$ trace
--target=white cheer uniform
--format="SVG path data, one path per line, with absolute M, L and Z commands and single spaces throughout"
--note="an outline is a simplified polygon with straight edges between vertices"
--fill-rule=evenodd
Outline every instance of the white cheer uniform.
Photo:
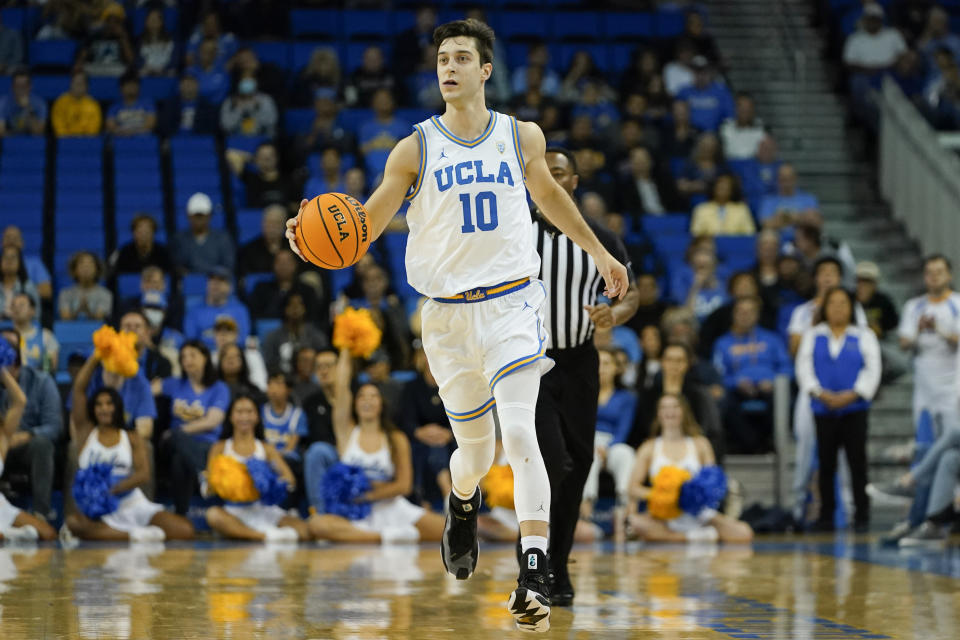
M 223 507 L 225 511 L 239 519 L 244 525 L 261 533 L 265 533 L 269 529 L 276 527 L 278 522 L 289 513 L 278 505 L 265 505 L 258 500 L 250 503 L 225 503 Z M 252 456 L 243 456 L 236 452 L 233 445 L 233 438 L 225 440 L 224 454 L 240 462 L 245 464 L 249 457 L 265 461 L 267 460 L 265 447 L 259 439 L 255 441 L 255 449 Z
M 678 460 L 674 460 L 666 456 L 663 450 L 663 436 L 655 438 L 649 474 L 651 482 L 663 468 L 669 466 L 676 467 L 688 472 L 692 477 L 696 475 L 702 467 L 698 457 L 694 438 L 684 437 L 684 455 Z M 698 517 L 684 512 L 675 518 L 663 522 L 672 530 L 681 533 L 688 534 L 693 531 L 709 527 L 705 523 L 714 517 L 717 512 L 712 509 L 705 509 Z

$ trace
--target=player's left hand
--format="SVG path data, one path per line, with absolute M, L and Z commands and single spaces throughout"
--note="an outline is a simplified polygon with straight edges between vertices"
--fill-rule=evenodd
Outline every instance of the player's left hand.
M 604 279 L 605 285 L 604 295 L 611 300 L 615 298 L 621 298 L 626 294 L 629 284 L 629 280 L 626 267 L 615 259 L 611 254 L 607 253 L 597 262 L 597 267 Z
M 597 305 L 585 305 L 583 309 L 587 310 L 590 318 L 599 329 L 611 329 L 615 324 L 613 312 L 610 306 L 606 304 L 599 304 Z

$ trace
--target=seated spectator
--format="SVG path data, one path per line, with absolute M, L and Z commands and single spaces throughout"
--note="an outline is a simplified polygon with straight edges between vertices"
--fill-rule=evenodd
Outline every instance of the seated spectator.
M 307 419 L 310 435 L 308 439 L 311 444 L 322 443 L 331 445 L 335 444 L 331 421 L 332 413 L 332 401 L 335 396 L 334 386 L 337 355 L 332 349 L 326 349 L 315 354 L 314 361 L 314 372 L 313 377 L 315 384 L 314 390 L 307 397 L 294 397 L 304 409 L 304 413 Z M 311 453 L 308 449 L 305 460 L 305 474 L 312 465 L 308 463 Z M 314 496 L 309 496 L 311 504 L 315 506 Z M 333 453 L 336 461 L 336 452 L 334 448 Z M 329 453 L 330 449 L 325 450 Z
M 571 117 L 575 118 L 583 116 L 589 117 L 595 129 L 599 131 L 606 132 L 620 120 L 620 112 L 610 100 L 607 94 L 612 93 L 606 85 L 592 79 L 584 82 L 575 103 L 571 106 Z
M 249 297 L 249 306 L 256 319 L 267 318 L 281 318 L 283 314 L 284 302 L 289 293 L 295 291 L 300 294 L 307 308 L 307 316 L 312 318 L 318 328 L 325 333 L 329 323 L 329 319 L 324 302 L 320 300 L 312 287 L 298 279 L 299 260 L 288 248 L 281 248 L 274 257 L 272 270 L 274 279 L 257 283 Z
M 723 377 L 727 394 L 724 421 L 727 436 L 728 450 L 735 453 L 753 454 L 773 451 L 773 380 L 779 375 L 792 376 L 792 363 L 781 336 L 758 326 L 762 303 L 758 297 L 739 297 L 733 304 L 731 330 L 718 339 L 713 349 L 713 363 Z
M 205 14 L 192 33 L 187 43 L 186 60 L 187 65 L 195 64 L 204 57 L 203 48 L 206 42 L 212 42 L 214 46 L 212 59 L 220 66 L 225 66 L 233 57 L 237 50 L 238 45 L 234 34 L 223 31 L 219 16 L 214 10 Z
M 780 237 L 777 232 L 769 229 L 764 229 L 757 234 L 756 249 L 756 261 L 755 274 L 762 291 L 775 286 L 780 278 L 779 266 L 780 248 Z
M 641 392 L 651 387 L 656 376 L 661 370 L 660 361 L 663 343 L 659 327 L 654 323 L 643 327 L 639 334 L 640 343 L 643 355 L 636 382 L 636 386 Z
M 261 413 L 264 429 L 265 440 L 272 445 L 291 467 L 295 476 L 302 476 L 302 468 L 300 448 L 300 441 L 309 435 L 306 419 L 302 409 L 296 406 L 291 400 L 292 387 L 290 378 L 278 370 L 269 375 L 266 391 L 267 402 L 262 405 Z
M 675 393 L 666 393 L 656 400 L 656 416 L 650 436 L 637 451 L 628 492 L 632 509 L 628 516 L 628 523 L 643 540 L 651 542 L 687 542 L 720 541 L 732 543 L 749 543 L 753 537 L 752 529 L 745 523 L 708 509 L 695 516 L 683 514 L 669 521 L 660 520 L 647 513 L 638 513 L 639 501 L 649 499 L 651 490 L 649 485 L 663 467 L 678 466 L 693 476 L 704 466 L 718 464 L 711 443 L 705 438 L 687 400 Z
M 100 320 L 108 318 L 112 312 L 113 294 L 97 282 L 102 278 L 104 269 L 101 261 L 93 252 L 81 251 L 73 255 L 68 264 L 68 271 L 75 284 L 60 291 L 57 304 L 60 320 Z
M 729 89 L 715 78 L 714 70 L 707 59 L 699 55 L 694 57 L 692 64 L 694 71 L 694 84 L 684 88 L 677 93 L 677 99 L 690 103 L 690 119 L 693 126 L 703 131 L 716 132 L 724 120 L 735 117 L 733 98 Z
M 217 377 L 229 388 L 231 398 L 248 395 L 254 398 L 258 406 L 263 404 L 266 399 L 262 390 L 258 389 L 250 380 L 250 373 L 245 356 L 245 350 L 236 343 L 230 343 L 225 345 L 219 350 L 218 359 Z
M 413 72 L 421 57 L 421 52 L 433 45 L 433 32 L 437 25 L 437 9 L 429 4 L 423 4 L 416 8 L 414 25 L 409 28 L 397 34 L 395 38 L 394 57 L 396 67 L 401 74 L 407 75 Z M 434 52 L 434 65 L 436 56 Z
M 176 56 L 177 46 L 168 32 L 164 23 L 164 14 L 161 9 L 156 7 L 149 10 L 145 19 L 144 30 L 139 39 L 138 48 L 138 55 L 140 63 L 140 74 L 144 76 L 173 76 L 176 72 Z
M 373 263 L 359 275 L 360 285 L 364 298 L 351 300 L 354 306 L 369 309 L 375 321 L 383 332 L 382 348 L 388 353 L 393 368 L 404 368 L 409 359 L 410 334 L 404 306 L 397 296 L 389 293 L 390 285 L 389 277 L 385 269 L 379 265 Z
M 313 107 L 318 91 L 322 91 L 336 100 L 342 97 L 343 87 L 341 68 L 336 50 L 331 47 L 317 47 L 313 51 L 307 64 L 298 74 L 294 87 L 294 104 L 299 107 Z
M 382 511 L 383 515 L 375 520 L 372 515 L 360 520 L 352 521 L 342 517 L 328 514 L 311 516 L 309 523 L 310 531 L 316 538 L 340 542 L 389 543 L 393 542 L 440 541 L 445 518 L 408 502 L 404 496 L 411 492 L 413 475 L 409 441 L 402 431 L 391 428 L 383 399 L 377 386 L 368 382 L 360 386 L 355 396 L 351 392 L 350 356 L 344 351 L 340 356 L 337 367 L 333 421 L 338 449 L 342 463 L 363 466 L 375 488 L 366 495 L 360 497 L 360 501 L 373 503 L 374 513 Z M 374 453 L 361 448 L 361 442 L 380 442 L 375 455 L 391 460 L 388 466 L 371 468 L 368 462 Z
M 220 126 L 226 136 L 264 136 L 272 138 L 276 135 L 278 119 L 277 107 L 272 97 L 259 91 L 256 78 L 251 75 L 245 75 L 237 82 L 236 92 L 227 98 L 220 107 Z
M 303 171 L 281 171 L 277 147 L 273 142 L 265 142 L 258 145 L 253 155 L 228 148 L 226 156 L 231 170 L 239 176 L 245 187 L 246 207 L 264 208 L 274 205 L 281 205 L 286 208 L 288 216 L 298 211 L 303 182 Z
M 167 539 L 191 539 L 194 535 L 193 527 L 184 516 L 167 513 L 161 505 L 150 501 L 140 487 L 149 485 L 151 477 L 148 441 L 138 430 L 129 430 L 125 418 L 125 411 L 131 411 L 115 388 L 100 386 L 87 396 L 88 385 L 99 361 L 94 355 L 85 362 L 73 384 L 71 422 L 76 446 L 79 451 L 78 469 L 105 463 L 112 465 L 111 476 L 115 480 L 112 489 L 118 497 L 119 504 L 115 510 L 97 519 L 91 519 L 78 510 L 66 516 L 66 526 L 72 534 L 82 539 L 141 542 L 155 542 Z M 147 398 L 152 402 L 147 387 Z
M 739 182 L 732 174 L 724 174 L 716 177 L 710 189 L 711 199 L 698 205 L 693 210 L 690 232 L 694 236 L 707 235 L 752 235 L 757 232 L 750 209 L 743 201 Z
M 228 345 L 237 345 L 241 346 L 246 368 L 245 378 L 255 390 L 264 391 L 267 387 L 267 369 L 262 355 L 253 337 L 249 338 L 243 343 L 239 342 L 238 331 L 238 324 L 232 317 L 224 315 L 217 318 L 213 331 L 216 351 L 212 352 L 213 363 L 218 364 L 220 359 L 220 355 Z
M 155 236 L 158 228 L 156 220 L 148 214 L 140 213 L 134 217 L 131 223 L 132 241 L 115 251 L 108 260 L 109 270 L 112 274 L 125 273 L 141 273 L 147 266 L 156 266 L 166 273 L 172 273 L 173 267 L 168 250 L 165 245 L 155 242 Z
M 162 442 L 163 455 L 170 465 L 169 475 L 175 512 L 182 515 L 186 514 L 200 473 L 206 467 L 207 457 L 213 443 L 218 439 L 230 399 L 230 391 L 224 383 L 219 381 L 207 347 L 201 341 L 191 340 L 184 343 L 180 350 L 180 366 L 183 372 L 180 378 L 171 377 L 152 383 L 154 394 L 167 396 L 171 403 L 171 420 L 169 429 Z
M 9 477 L 15 474 L 29 474 L 33 513 L 42 520 L 51 521 L 57 519 L 51 503 L 54 474 L 55 446 L 62 436 L 62 416 L 60 399 L 55 382 L 51 376 L 21 363 L 19 355 L 20 334 L 12 328 L 0 329 L 0 339 L 5 339 L 17 352 L 17 359 L 14 364 L 6 368 L 27 398 L 18 429 L 7 437 L 8 448 L 3 474 Z M 12 399 L 9 386 L 5 385 L 0 394 L 0 407 L 8 407 Z
M 181 297 L 174 292 L 169 292 L 163 270 L 156 266 L 146 266 L 141 273 L 139 293 L 121 300 L 119 305 L 114 305 L 116 312 L 115 317 L 118 318 L 130 311 L 136 311 L 150 307 L 148 316 L 157 321 L 158 326 L 181 328 L 183 319 L 184 307 Z
M 0 22 L 0 74 L 5 75 L 9 74 L 23 62 L 24 51 L 22 38 L 18 30 L 7 27 Z
M 639 336 L 643 328 L 649 325 L 659 326 L 663 315 L 667 308 L 667 303 L 662 299 L 657 278 L 653 273 L 637 273 L 635 283 L 639 298 L 638 310 L 627 322 L 625 326 L 629 327 Z
M 338 192 L 342 193 L 346 188 L 344 183 L 345 175 L 342 169 L 342 160 L 340 151 L 335 147 L 328 147 L 320 154 L 320 175 L 313 175 L 306 181 L 303 192 L 303 198 L 310 199 L 322 193 Z
M 422 108 L 442 112 L 444 101 L 438 85 L 436 69 L 437 47 L 431 44 L 423 49 L 420 61 L 408 79 L 406 88 L 409 101 Z M 489 88 L 490 84 L 486 84 L 484 88 Z
M 88 94 L 88 84 L 87 75 L 81 71 L 76 71 L 71 76 L 70 87 L 68 91 L 57 98 L 53 105 L 51 112 L 51 127 L 55 136 L 59 137 L 82 136 L 94 136 L 100 134 L 102 123 L 102 112 L 99 103 Z
M 676 181 L 678 192 L 692 204 L 697 204 L 704 201 L 710 191 L 710 183 L 715 181 L 724 169 L 720 159 L 720 148 L 718 139 L 714 134 L 702 134 L 698 139 L 690 157 Z
M 777 194 L 764 196 L 761 201 L 757 215 L 758 222 L 766 229 L 779 230 L 793 225 L 798 221 L 798 217 L 810 211 L 819 211 L 819 202 L 816 196 L 811 193 L 797 189 L 797 180 L 796 171 L 790 163 L 784 163 L 779 166 L 777 177 Z
M 613 476 L 616 494 L 615 531 L 621 526 L 628 498 L 627 494 L 629 487 L 635 453 L 634 449 L 625 443 L 633 424 L 638 397 L 630 390 L 616 388 L 617 371 L 614 351 L 602 348 L 599 352 L 599 384 L 598 407 L 593 459 L 583 492 L 583 499 L 580 512 L 582 518 L 590 521 L 593 517 L 594 505 L 598 497 L 600 472 L 606 470 Z
M 713 65 L 721 69 L 724 67 L 720 51 L 713 36 L 706 31 L 704 16 L 696 10 L 689 10 L 686 14 L 685 27 L 681 38 L 685 38 L 691 42 L 696 54 L 704 57 Z
M 232 239 L 224 230 L 210 229 L 210 218 L 213 207 L 210 197 L 199 192 L 192 195 L 186 205 L 189 224 L 189 228 L 178 233 L 174 238 L 172 250 L 174 264 L 179 274 L 194 273 L 206 273 L 215 268 L 221 268 L 232 274 L 234 269 L 235 251 Z
M 109 76 L 118 77 L 135 62 L 135 56 L 130 35 L 126 26 L 126 13 L 119 2 L 108 2 L 102 12 L 99 25 L 93 28 L 77 55 L 77 61 L 90 76 Z
M 233 399 L 227 411 L 222 436 L 209 450 L 207 473 L 211 473 L 213 460 L 220 455 L 226 455 L 243 463 L 251 458 L 266 461 L 291 490 L 296 484 L 296 479 L 289 467 L 277 450 L 263 439 L 263 426 L 257 401 L 250 396 L 241 394 Z M 306 524 L 299 518 L 290 514 L 278 505 L 268 505 L 259 500 L 249 504 L 227 503 L 223 506 L 214 506 L 207 509 L 206 519 L 211 528 L 226 538 L 274 542 L 293 542 L 310 539 L 310 534 Z
M 392 92 L 395 88 L 395 79 L 391 72 L 386 68 L 382 49 L 377 46 L 370 46 L 364 51 L 361 65 L 353 73 L 345 90 L 345 98 L 348 106 L 366 108 L 371 107 L 373 95 L 379 89 L 386 89 Z
M 751 197 L 775 193 L 777 186 L 777 174 L 780 164 L 776 142 L 772 136 L 766 135 L 758 146 L 756 158 L 757 166 L 755 175 L 750 176 L 751 184 L 747 185 L 747 178 L 744 178 L 744 189 Z
M 927 14 L 926 25 L 917 42 L 917 49 L 924 55 L 929 66 L 933 66 L 934 55 L 938 49 L 945 48 L 950 51 L 954 59 L 960 60 L 960 37 L 950 32 L 950 15 L 941 6 L 933 5 Z
M 134 310 L 124 313 L 121 317 L 119 323 L 120 330 L 134 333 L 137 337 L 136 347 L 138 352 L 138 360 L 141 372 L 150 381 L 166 378 L 172 376 L 172 366 L 170 362 L 164 355 L 160 353 L 153 341 L 150 329 L 150 323 L 143 311 Z
M 395 105 L 393 96 L 390 90 L 381 88 L 374 91 L 371 98 L 371 102 L 374 118 L 360 124 L 358 140 L 361 152 L 367 154 L 377 151 L 391 151 L 399 140 L 409 135 L 411 124 L 395 117 Z
M 935 90 L 930 91 L 927 97 L 929 105 L 926 111 L 931 122 L 936 128 L 943 130 L 952 130 L 960 127 L 960 68 L 957 64 L 953 64 L 945 70 Z
M 327 337 L 316 328 L 307 318 L 306 307 L 302 296 L 296 291 L 291 291 L 284 300 L 283 325 L 267 335 L 262 348 L 265 361 L 269 370 L 279 370 L 292 375 L 294 368 L 294 354 L 303 346 L 309 346 L 318 351 L 330 345 Z
M 675 46 L 673 59 L 666 64 L 663 69 L 663 76 L 666 93 L 673 98 L 682 90 L 694 84 L 693 58 L 697 55 L 695 46 L 689 39 L 680 38 Z
M 844 45 L 842 58 L 849 80 L 849 89 L 854 111 L 869 124 L 876 125 L 877 109 L 872 93 L 877 89 L 884 74 L 893 67 L 898 58 L 908 48 L 900 32 L 894 28 L 884 28 L 884 9 L 878 4 L 871 2 L 864 6 L 861 19 L 856 31 L 848 36 Z
M 857 264 L 855 269 L 856 285 L 856 298 L 864 310 L 868 325 L 874 332 L 879 340 L 883 340 L 885 336 L 899 326 L 899 314 L 891 298 L 884 292 L 878 289 L 878 282 L 880 275 L 879 267 L 874 262 L 864 261 Z
M 252 78 L 256 81 L 258 92 L 271 98 L 274 104 L 281 107 L 285 105 L 287 92 L 287 85 L 285 71 L 270 63 L 262 62 L 251 47 L 244 46 L 237 50 L 230 66 L 234 85 L 238 86 L 245 78 Z
M 10 319 L 14 296 L 22 293 L 29 296 L 34 301 L 35 305 L 39 305 L 40 301 L 36 288 L 28 276 L 20 250 L 13 246 L 5 246 L 0 254 L 0 319 Z
M 653 161 L 650 151 L 643 147 L 637 146 L 630 150 L 627 171 L 623 172 L 618 190 L 620 207 L 623 214 L 646 215 L 661 215 L 676 208 L 676 195 L 670 180 L 654 170 Z
M 404 386 L 402 398 L 399 425 L 411 442 L 415 492 L 421 500 L 432 502 L 445 499 L 452 489 L 449 463 L 455 444 L 449 420 L 439 396 L 438 386 L 431 372 L 424 352 L 420 349 L 415 352 L 413 359 L 417 375 Z
M 315 364 L 318 351 L 310 346 L 301 346 L 295 353 L 293 358 L 292 391 L 293 398 L 297 401 L 301 399 L 310 397 L 319 388 L 315 378 Z
M 567 70 L 557 97 L 561 102 L 568 103 L 582 102 L 583 94 L 589 84 L 596 95 L 590 102 L 608 104 L 616 99 L 616 94 L 607 83 L 604 75 L 598 67 L 591 53 L 585 50 L 578 50 L 574 55 Z
M 514 69 L 512 76 L 512 88 L 514 96 L 525 94 L 530 87 L 528 80 L 528 69 L 536 68 L 541 69 L 539 90 L 542 95 L 550 97 L 556 96 L 560 90 L 561 80 L 557 73 L 549 67 L 550 57 L 549 50 L 545 42 L 535 42 L 530 45 L 527 52 L 526 64 Z
M 251 323 L 248 310 L 245 305 L 232 295 L 231 273 L 222 267 L 215 267 L 208 272 L 206 294 L 203 303 L 194 306 L 188 310 L 184 322 L 184 335 L 189 339 L 201 339 L 209 346 L 214 346 L 214 326 L 220 317 L 225 316 L 232 318 L 237 324 L 239 340 L 245 341 L 250 333 Z
M 849 246 L 843 240 L 838 241 L 823 235 L 822 230 L 822 218 L 817 210 L 811 215 L 803 215 L 795 226 L 793 246 L 805 269 L 809 270 L 823 257 L 828 256 L 835 257 L 843 267 L 844 282 L 852 284 L 853 276 L 855 269 L 855 261 Z
M 753 97 L 745 92 L 741 92 L 736 95 L 735 110 L 735 116 L 724 121 L 720 129 L 720 137 L 722 141 L 724 154 L 728 160 L 750 159 L 756 155 L 757 148 L 760 142 L 766 134 L 762 120 L 756 117 L 756 111 Z
M 313 105 L 315 116 L 310 132 L 304 136 L 302 141 L 305 152 L 321 151 L 329 147 L 334 147 L 342 154 L 354 153 L 356 149 L 356 140 L 354 134 L 340 126 L 337 121 L 338 107 L 329 89 L 318 89 L 315 95 Z
M 2 238 L 2 249 L 15 248 L 22 257 L 28 280 L 32 282 L 40 299 L 44 301 L 52 300 L 52 287 L 50 275 L 39 254 L 26 253 L 22 233 L 16 225 L 9 225 L 4 230 Z
M 47 541 L 56 539 L 56 530 L 44 520 L 21 510 L 12 505 L 3 494 L 0 494 L 0 510 L 4 514 L 0 524 L 0 542 L 35 541 L 39 539 Z M 19 428 L 22 415 L 27 403 L 27 398 L 14 376 L 5 367 L 0 372 L 0 382 L 5 394 L 4 414 L 0 420 L 0 475 L 8 452 L 10 438 L 15 436 Z
M 32 92 L 32 83 L 29 71 L 25 69 L 18 69 L 13 74 L 11 82 L 11 93 L 0 98 L 0 135 L 44 135 L 48 110 L 45 100 Z
M 187 69 L 185 74 L 195 77 L 198 83 L 198 95 L 208 101 L 217 108 L 225 101 L 230 89 L 230 78 L 222 62 L 217 60 L 218 46 L 215 39 L 203 40 L 197 50 L 196 60 Z
M 238 270 L 238 275 L 242 277 L 245 273 L 264 273 L 272 270 L 276 255 L 283 249 L 288 247 L 284 236 L 285 230 L 285 224 L 288 217 L 286 208 L 279 204 L 272 204 L 264 208 L 261 224 L 261 234 L 240 248 L 237 256 Z
M 761 289 L 754 273 L 747 271 L 740 271 L 732 275 L 728 281 L 728 302 L 719 307 L 702 321 L 698 336 L 698 355 L 705 358 L 712 358 L 714 344 L 721 336 L 729 332 L 732 326 L 734 306 L 739 299 L 746 297 L 759 299 L 760 303 L 758 323 L 763 328 L 774 332 L 777 327 L 777 309 L 763 300 L 761 293 Z
M 133 72 L 129 72 L 120 78 L 120 91 L 122 99 L 108 110 L 105 128 L 106 133 L 116 136 L 129 136 L 146 135 L 152 133 L 156 125 L 157 119 L 155 106 L 152 101 L 140 99 L 140 84 L 139 77 Z
M 726 282 L 717 275 L 717 260 L 715 254 L 707 250 L 698 250 L 691 256 L 691 265 L 693 273 L 693 280 L 684 298 L 676 298 L 677 302 L 687 307 L 694 315 L 698 321 L 703 321 L 715 310 L 723 305 L 727 299 Z M 681 292 L 677 291 L 675 295 L 679 296 Z
M 170 136 L 181 134 L 197 134 L 212 135 L 218 130 L 218 113 L 216 105 L 209 99 L 199 94 L 199 84 L 197 78 L 189 72 L 183 75 L 180 80 L 178 93 L 160 102 L 159 108 L 158 131 L 161 135 Z
M 633 51 L 629 65 L 620 77 L 619 84 L 619 97 L 625 102 L 628 96 L 646 87 L 652 77 L 661 77 L 661 61 L 657 50 L 649 47 L 640 47 Z M 689 81 L 692 82 L 692 73 Z
M 803 334 L 796 360 L 797 385 L 809 396 L 816 426 L 817 450 L 819 459 L 820 517 L 816 524 L 817 530 L 834 531 L 835 493 L 834 481 L 839 449 L 844 449 L 850 469 L 855 508 L 853 523 L 857 532 L 865 532 L 869 526 L 870 508 L 866 491 L 867 477 L 867 439 L 869 407 L 879 385 L 881 370 L 879 345 L 873 332 L 857 325 L 853 294 L 839 287 L 827 291 L 823 299 L 823 320 Z
M 20 335 L 21 343 L 21 362 L 26 366 L 48 373 L 58 371 L 58 366 L 60 345 L 52 331 L 42 327 L 36 320 L 36 308 L 34 299 L 24 293 L 18 293 L 13 296 L 10 307 L 10 319 L 14 327 Z

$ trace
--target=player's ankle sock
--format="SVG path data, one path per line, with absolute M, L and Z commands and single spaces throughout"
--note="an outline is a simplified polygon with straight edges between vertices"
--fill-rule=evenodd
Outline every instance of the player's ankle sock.
M 472 499 L 476 491 L 476 487 L 472 489 L 469 494 L 463 495 L 454 485 L 452 492 L 455 498 L 462 502 L 470 502 Z
M 546 554 L 548 542 L 547 537 L 533 535 L 531 536 L 522 536 L 520 541 L 522 552 L 525 552 L 531 549 L 537 549 Z

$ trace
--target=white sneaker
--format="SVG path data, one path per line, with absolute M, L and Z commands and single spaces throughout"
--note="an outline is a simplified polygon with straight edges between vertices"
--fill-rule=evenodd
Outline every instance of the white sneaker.
M 703 527 L 699 527 L 685 533 L 687 540 L 691 542 L 718 542 L 719 537 L 717 530 L 711 526 L 707 526 Z
M 381 532 L 381 543 L 385 545 L 394 545 L 417 544 L 419 541 L 419 532 L 414 525 L 403 526 L 387 527 Z
M 26 525 L 19 527 L 11 527 L 4 529 L 0 529 L 0 533 L 7 542 L 12 543 L 36 542 L 39 538 L 39 534 L 36 528 L 31 525 Z
M 300 540 L 297 531 L 290 527 L 269 527 L 264 532 L 265 542 L 280 543 L 296 543 Z
M 58 534 L 60 543 L 63 549 L 73 549 L 79 546 L 79 541 L 66 524 L 63 524 L 59 530 Z
M 157 526 L 149 525 L 144 527 L 138 527 L 129 532 L 129 538 L 130 542 L 161 542 L 165 540 L 165 531 Z

